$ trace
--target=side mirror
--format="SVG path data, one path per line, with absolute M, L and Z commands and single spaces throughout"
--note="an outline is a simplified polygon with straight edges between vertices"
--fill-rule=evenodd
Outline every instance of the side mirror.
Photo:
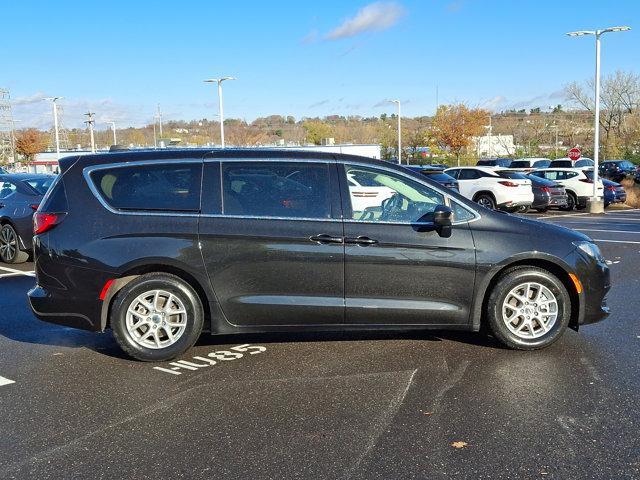
M 433 215 L 433 222 L 437 232 L 441 237 L 446 238 L 450 238 L 452 231 L 452 218 L 453 212 L 451 208 L 444 205 L 438 205 L 435 209 Z
M 436 230 L 439 236 L 446 238 L 450 238 L 452 231 L 452 221 L 451 221 L 453 212 L 452 209 L 444 205 L 439 205 L 435 207 L 434 211 L 426 214 L 420 218 L 419 222 L 422 223 L 432 224 L 433 228 L 419 228 L 418 231 L 431 231 Z

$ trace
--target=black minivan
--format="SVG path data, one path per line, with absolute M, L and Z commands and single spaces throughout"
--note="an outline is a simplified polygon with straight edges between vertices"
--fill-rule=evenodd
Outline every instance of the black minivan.
M 487 210 L 421 175 L 392 164 L 361 157 L 317 152 L 270 149 L 170 150 L 155 151 L 127 151 L 61 159 L 61 173 L 33 217 L 37 285 L 28 293 L 33 312 L 42 320 L 94 331 L 111 329 L 121 347 L 132 357 L 150 362 L 171 359 L 191 348 L 203 330 L 215 334 L 276 331 L 360 329 L 455 329 L 477 331 L 483 326 L 508 347 L 527 350 L 550 346 L 567 328 L 595 322 L 608 315 L 605 299 L 609 286 L 609 271 L 597 246 L 585 235 L 558 226 Z

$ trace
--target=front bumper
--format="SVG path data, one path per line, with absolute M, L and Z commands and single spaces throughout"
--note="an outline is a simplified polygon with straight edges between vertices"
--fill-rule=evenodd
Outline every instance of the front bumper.
M 581 295 L 583 296 L 583 307 L 578 323 L 581 325 L 592 324 L 600 321 L 607 317 L 610 313 L 610 309 L 607 305 L 606 297 L 611 287 L 610 274 L 609 267 L 604 263 L 591 259 L 585 259 L 586 261 L 580 264 L 577 274 L 582 283 L 584 291 Z

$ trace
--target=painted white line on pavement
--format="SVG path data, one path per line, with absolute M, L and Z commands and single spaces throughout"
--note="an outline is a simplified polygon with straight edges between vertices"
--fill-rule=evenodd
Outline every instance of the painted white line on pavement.
M 629 241 L 617 240 L 597 239 L 593 239 L 593 241 L 598 242 L 604 242 L 617 243 L 636 244 L 640 244 L 640 241 Z
M 11 268 L 4 266 L 0 266 L 0 270 L 3 270 L 13 274 L 32 276 L 36 275 L 35 274 L 34 271 L 23 271 Z
M 12 384 L 16 382 L 14 381 L 0 376 L 0 386 L 1 386 Z
M 12 273 L 0 274 L 0 278 L 12 277 L 23 276 L 35 276 L 33 272 L 26 272 L 22 273 Z
M 554 218 L 558 218 L 571 217 L 589 215 L 589 214 L 590 213 L 587 212 L 583 213 L 567 214 L 547 215 L 549 216 L 536 217 L 539 219 Z
M 636 234 L 640 234 L 640 231 L 615 230 L 597 229 L 589 229 L 577 228 L 573 230 L 582 231 L 602 232 L 611 233 L 619 233 Z

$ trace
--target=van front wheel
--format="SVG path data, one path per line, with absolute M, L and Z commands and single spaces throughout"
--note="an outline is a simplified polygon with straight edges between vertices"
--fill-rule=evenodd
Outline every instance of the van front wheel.
M 200 299 L 191 286 L 176 276 L 164 273 L 151 273 L 140 276 L 126 285 L 114 298 L 110 315 L 111 325 L 116 341 L 127 354 L 136 359 L 143 361 L 164 361 L 172 359 L 188 350 L 197 340 L 202 330 L 204 320 L 203 309 Z
M 532 350 L 544 348 L 558 340 L 568 326 L 571 314 L 571 301 L 566 288 L 558 278 L 546 270 L 534 267 L 516 267 L 503 275 L 493 289 L 488 300 L 485 315 L 490 330 L 499 341 L 509 348 L 523 350 Z

